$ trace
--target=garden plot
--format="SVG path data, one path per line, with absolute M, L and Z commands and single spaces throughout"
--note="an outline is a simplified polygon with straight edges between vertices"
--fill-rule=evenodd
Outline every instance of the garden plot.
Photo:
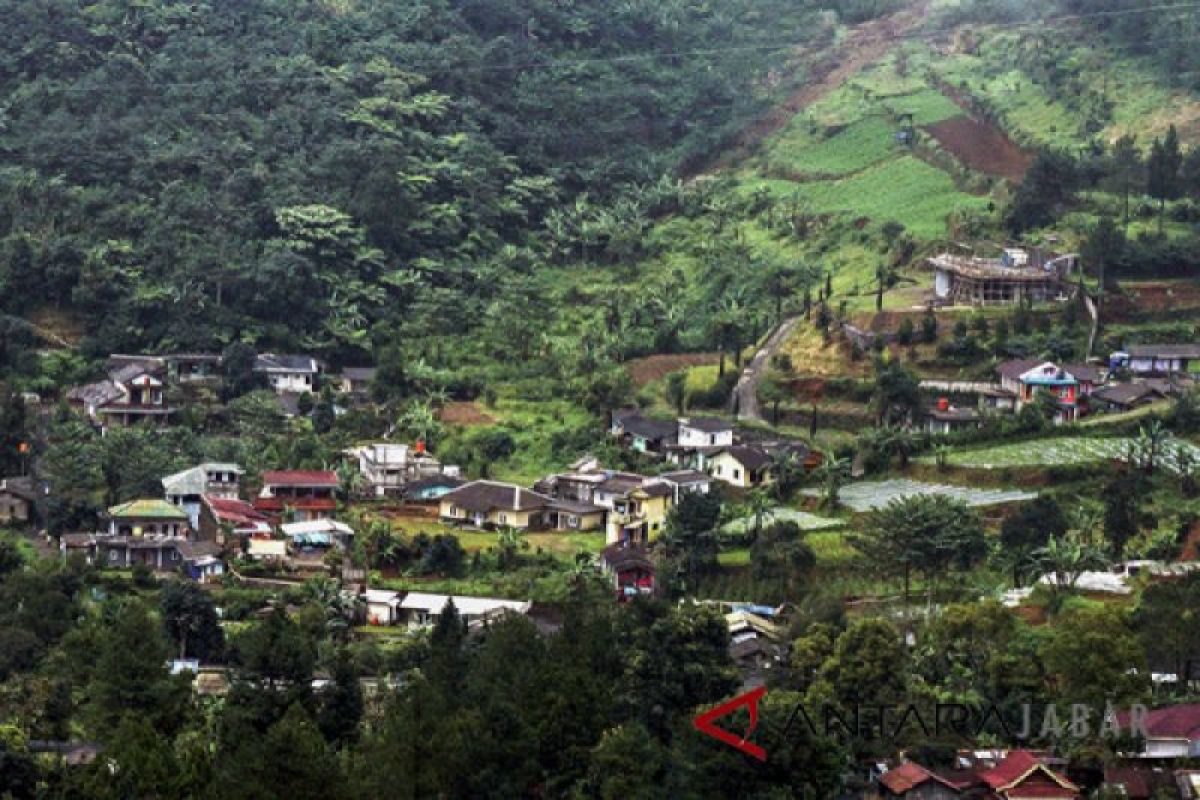
M 983 449 L 954 452 L 947 457 L 950 465 L 972 469 L 998 469 L 1028 467 L 1070 466 L 1109 460 L 1126 460 L 1135 441 L 1132 437 L 1070 437 L 1000 445 Z M 1158 461 L 1161 466 L 1171 472 L 1178 473 L 1178 451 L 1181 446 L 1190 454 L 1193 464 L 1200 464 L 1200 448 L 1178 439 L 1170 438 L 1163 445 Z
M 938 494 L 961 500 L 971 506 L 987 506 L 1033 499 L 1037 494 L 1015 490 L 989 490 L 897 479 L 893 480 L 855 483 L 843 487 L 839 494 L 840 502 L 856 512 L 869 512 L 883 507 L 893 500 L 918 495 Z M 822 496 L 823 490 L 816 488 L 809 488 L 802 493 L 811 496 Z
M 838 527 L 844 524 L 843 520 L 827 518 L 805 512 L 783 507 L 778 507 L 765 513 L 763 517 L 763 527 L 768 526 L 776 522 L 795 522 L 803 531 L 811 531 L 828 529 Z M 753 528 L 756 519 L 752 516 L 735 520 L 727 524 L 722 528 L 722 532 L 734 534 L 743 533 Z

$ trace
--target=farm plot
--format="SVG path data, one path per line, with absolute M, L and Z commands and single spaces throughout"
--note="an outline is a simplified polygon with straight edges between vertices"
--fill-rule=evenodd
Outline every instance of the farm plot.
M 776 522 L 795 522 L 803 531 L 823 530 L 838 527 L 844 524 L 843 520 L 827 518 L 805 512 L 783 507 L 777 507 L 767 512 L 763 518 L 763 526 L 768 526 Z M 726 533 L 742 533 L 752 528 L 755 524 L 755 520 L 753 516 L 734 520 L 726 524 L 721 530 Z
M 975 450 L 960 451 L 949 454 L 948 464 L 971 469 L 997 469 L 1027 467 L 1069 466 L 1109 460 L 1126 460 L 1136 440 L 1129 437 L 1072 437 L 1030 442 L 1013 443 Z M 1178 454 L 1181 447 L 1188 452 L 1194 463 L 1200 463 L 1200 448 L 1178 439 L 1170 438 L 1163 445 L 1159 459 L 1161 466 L 1169 471 L 1178 472 Z
M 929 483 L 900 479 L 862 482 L 848 485 L 840 490 L 840 502 L 854 511 L 859 513 L 871 511 L 884 507 L 893 500 L 918 495 L 938 494 L 961 500 L 974 507 L 1002 504 L 1033 499 L 1037 494 L 1016 490 L 986 490 L 950 485 Z M 820 496 L 823 490 L 816 488 L 803 490 L 807 496 Z

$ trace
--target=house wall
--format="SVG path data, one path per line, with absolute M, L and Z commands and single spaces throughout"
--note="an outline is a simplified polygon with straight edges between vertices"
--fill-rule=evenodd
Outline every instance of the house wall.
M 479 526 L 487 525 L 512 527 L 520 529 L 528 529 L 536 526 L 540 523 L 541 515 L 541 509 L 525 511 L 514 511 L 510 509 L 498 510 L 492 510 L 486 514 L 478 515 L 466 509 L 456 506 L 450 501 L 444 499 L 439 502 L 439 516 L 447 520 Z
M 548 512 L 550 514 L 557 514 L 558 523 L 555 530 L 568 530 L 589 531 L 603 528 L 606 516 L 604 512 L 596 512 L 588 514 L 577 514 L 560 510 Z M 570 522 L 573 518 L 574 523 Z
M 679 445 L 687 447 L 729 446 L 733 444 L 733 435 L 732 430 L 722 431 L 710 434 L 681 424 L 679 431 Z
M 24 499 L 5 492 L 0 494 L 0 523 L 24 523 L 29 521 L 29 503 Z
M 769 478 L 761 480 L 756 483 L 752 474 L 742 464 L 727 453 L 721 453 L 708 459 L 707 470 L 714 477 L 736 487 L 743 488 L 749 488 L 756 485 L 771 483 Z
M 268 373 L 268 380 L 273 389 L 278 393 L 311 393 L 314 389 L 312 375 L 307 373 Z
M 161 535 L 173 537 L 183 536 L 187 526 L 183 522 L 145 519 L 114 519 L 109 521 L 109 533 L 113 535 L 137 535 L 134 529 L 140 529 L 140 534 L 146 536 Z

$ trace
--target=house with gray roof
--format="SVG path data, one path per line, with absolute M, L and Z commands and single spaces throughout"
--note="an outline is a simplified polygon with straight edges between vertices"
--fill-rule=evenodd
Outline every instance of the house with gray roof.
M 317 378 L 320 372 L 320 364 L 314 357 L 306 355 L 282 355 L 265 353 L 256 356 L 253 371 L 264 375 L 272 389 L 278 394 L 313 393 L 316 389 Z
M 238 499 L 240 479 L 244 472 L 237 464 L 208 462 L 165 477 L 161 480 L 164 490 L 164 496 L 167 501 L 185 511 L 194 530 L 199 530 L 199 518 L 203 496 L 208 495 L 220 498 Z

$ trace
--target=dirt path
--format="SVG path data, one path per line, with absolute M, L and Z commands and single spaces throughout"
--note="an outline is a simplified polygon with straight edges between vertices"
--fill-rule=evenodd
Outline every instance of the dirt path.
M 801 317 L 794 316 L 786 319 L 774 330 L 747 366 L 734 389 L 731 401 L 737 407 L 738 418 L 761 422 L 765 421 L 762 415 L 757 395 L 759 385 L 769 366 L 770 359 L 779 349 L 791 334 Z
M 852 28 L 845 40 L 831 56 L 812 66 L 805 84 L 763 116 L 751 123 L 736 136 L 731 146 L 714 162 L 706 166 L 702 165 L 690 175 L 726 168 L 742 160 L 754 145 L 782 129 L 798 113 L 841 85 L 850 77 L 885 55 L 892 47 L 897 39 L 917 27 L 924 19 L 930 0 L 916 0 L 910 6 L 893 14 L 865 22 Z

